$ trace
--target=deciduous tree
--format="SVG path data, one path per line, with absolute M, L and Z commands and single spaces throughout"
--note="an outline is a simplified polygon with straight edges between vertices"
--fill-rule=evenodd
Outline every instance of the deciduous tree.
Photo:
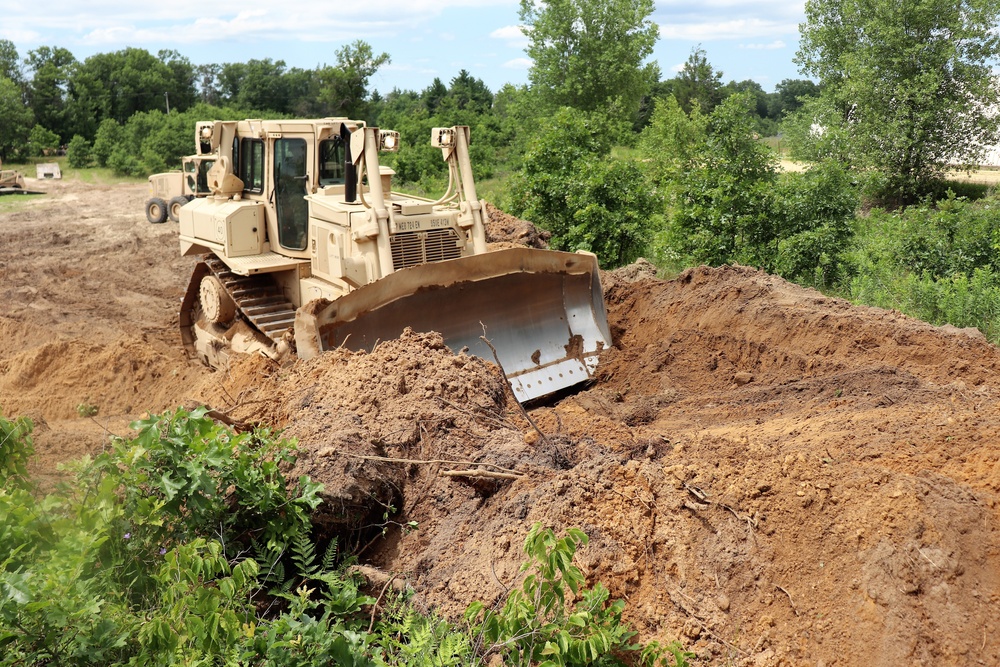
M 542 101 L 552 107 L 567 106 L 590 112 L 614 105 L 630 117 L 637 112 L 641 98 L 659 77 L 659 69 L 655 62 L 645 63 L 658 37 L 658 26 L 649 19 L 655 6 L 651 0 L 521 0 L 520 13 L 524 33 L 530 41 L 526 51 L 533 61 L 529 76 Z
M 886 179 L 886 195 L 903 203 L 910 201 L 952 161 L 976 162 L 983 146 L 996 142 L 999 117 L 985 111 L 995 104 L 1000 90 L 991 68 L 1000 53 L 1000 35 L 996 31 L 1000 10 L 997 0 L 806 0 L 806 22 L 801 25 L 801 41 L 796 60 L 804 72 L 819 78 L 825 93 L 850 121 L 859 154 Z
M 697 104 L 703 113 L 709 113 L 722 101 L 723 96 L 721 80 L 723 73 L 715 70 L 709 62 L 705 50 L 699 46 L 694 48 L 675 79 L 671 90 L 685 112 L 690 113 L 693 107 Z

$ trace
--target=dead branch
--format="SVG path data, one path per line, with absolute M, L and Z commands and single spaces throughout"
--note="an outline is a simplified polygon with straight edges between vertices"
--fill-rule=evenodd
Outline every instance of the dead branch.
M 497 472 L 482 470 L 449 470 L 438 473 L 442 476 L 451 477 L 459 477 L 478 478 L 504 480 L 516 480 L 523 476 L 519 474 Z
M 483 466 L 494 469 L 499 472 L 506 473 L 519 477 L 521 474 L 514 470 L 504 468 L 494 464 L 483 462 L 461 461 L 438 459 L 426 459 L 428 460 L 384 457 L 368 455 L 363 455 L 346 452 L 341 453 L 351 457 L 360 459 L 391 463 L 408 464 L 434 464 L 468 466 Z
M 778 585 L 774 585 L 776 589 L 782 592 L 787 596 L 792 610 L 796 617 L 800 615 L 796 608 L 789 592 L 784 588 Z

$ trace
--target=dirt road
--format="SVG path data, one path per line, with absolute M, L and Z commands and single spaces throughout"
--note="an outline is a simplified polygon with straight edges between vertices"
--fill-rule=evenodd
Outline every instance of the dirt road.
M 326 483 L 330 506 L 357 507 L 374 498 L 401 511 L 393 521 L 420 525 L 369 547 L 362 559 L 406 578 L 422 602 L 454 615 L 474 599 L 499 599 L 517 580 L 521 541 L 533 522 L 584 528 L 592 542 L 579 556 L 591 582 L 601 581 L 628 603 L 627 616 L 644 638 L 679 639 L 711 665 L 1000 665 L 1000 536 L 997 532 L 1000 483 L 1000 352 L 974 332 L 939 329 L 892 312 L 852 306 L 747 268 L 693 269 L 671 282 L 652 280 L 634 267 L 605 276 L 606 299 L 617 344 L 603 358 L 599 381 L 589 389 L 532 412 L 541 436 L 511 406 L 495 368 L 479 360 L 451 354 L 434 335 L 415 334 L 380 345 L 371 355 L 338 352 L 282 370 L 264 359 L 245 359 L 224 375 L 187 362 L 179 349 L 175 314 L 194 259 L 178 257 L 175 227 L 144 222 L 142 185 L 92 187 L 70 182 L 46 182 L 50 195 L 1 214 L 0 408 L 7 415 L 29 415 L 37 421 L 38 470 L 52 475 L 57 462 L 102 449 L 108 431 L 125 434 L 130 419 L 200 400 L 242 419 L 268 421 L 300 439 L 304 451 L 297 468 Z M 512 482 L 445 476 L 440 473 L 482 463 L 520 475 Z M 375 458 L 456 462 L 460 464 L 386 462 Z M 79 406 L 97 408 L 96 418 L 79 417 Z

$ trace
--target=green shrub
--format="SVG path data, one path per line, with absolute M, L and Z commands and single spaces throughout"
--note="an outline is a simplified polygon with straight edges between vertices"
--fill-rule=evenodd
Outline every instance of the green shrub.
M 648 251 L 650 238 L 656 233 L 662 210 L 662 199 L 647 180 L 644 173 L 634 161 L 610 157 L 610 138 L 600 116 L 591 116 L 570 108 L 562 108 L 542 126 L 530 150 L 524 157 L 523 170 L 513 176 L 506 208 L 512 213 L 529 219 L 552 232 L 551 247 L 562 250 L 595 252 L 605 267 L 610 268 L 629 263 Z
M 776 256 L 773 262 L 773 270 L 783 277 L 821 289 L 833 287 L 840 278 L 843 264 L 842 255 L 847 250 L 852 234 L 851 224 L 858 204 L 858 193 L 848 174 L 838 162 L 824 161 L 813 166 L 803 173 L 784 174 L 777 189 L 774 209 L 775 221 L 779 228 Z
M 276 439 L 274 433 L 264 428 L 239 435 L 207 418 L 205 407 L 188 412 L 182 409 L 170 414 L 154 415 L 131 425 L 138 435 L 132 439 L 114 438 L 111 449 L 97 458 L 88 474 L 105 478 L 116 486 L 128 518 L 121 531 L 158 545 L 186 540 L 198 535 L 223 534 L 227 539 L 246 546 L 255 539 L 274 549 L 283 549 L 298 535 L 309 530 L 309 513 L 318 505 L 321 486 L 303 477 L 291 491 L 280 465 L 294 460 L 294 442 Z
M 44 155 L 54 154 L 59 147 L 59 136 L 54 132 L 36 124 L 30 133 L 29 138 L 30 153 L 34 157 L 40 157 Z
M 608 603 L 609 592 L 601 583 L 586 589 L 583 572 L 572 563 L 576 550 L 588 542 L 588 535 L 577 529 L 568 529 L 565 537 L 557 539 L 552 530 L 535 523 L 525 541 L 524 550 L 528 557 L 520 571 L 527 574 L 520 588 L 511 591 L 502 609 L 495 611 L 477 602 L 468 607 L 464 618 L 472 626 L 474 636 L 483 640 L 486 654 L 498 653 L 506 665 L 549 667 L 570 667 L 590 665 L 625 665 L 627 656 L 640 657 L 650 666 L 664 659 L 657 645 L 644 652 L 642 645 L 630 643 L 635 634 L 621 618 L 626 603 L 620 600 Z M 687 653 L 679 652 L 678 666 L 686 664 Z
M 0 415 L 0 488 L 30 488 L 31 484 L 27 470 L 27 465 L 34 452 L 34 447 L 30 435 L 34 427 L 30 420 L 23 418 L 9 420 Z
M 70 166 L 74 168 L 85 168 L 90 166 L 92 161 L 92 147 L 89 141 L 80 135 L 75 135 L 67 146 L 67 159 Z
M 678 250 L 693 262 L 714 265 L 736 262 L 768 269 L 772 267 L 780 230 L 774 211 L 775 204 L 774 189 L 778 180 L 776 159 L 772 151 L 758 141 L 755 131 L 754 99 L 748 92 L 729 96 L 709 117 L 705 138 L 694 147 L 679 176 L 672 203 L 671 238 Z

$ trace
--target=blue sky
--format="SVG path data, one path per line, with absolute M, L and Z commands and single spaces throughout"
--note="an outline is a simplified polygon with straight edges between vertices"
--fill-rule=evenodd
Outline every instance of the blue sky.
M 80 61 L 96 53 L 114 51 L 130 46 L 156 51 L 173 48 L 196 64 L 244 61 L 250 58 L 284 60 L 288 66 L 307 68 L 335 62 L 335 49 L 358 38 L 369 42 L 377 52 L 387 52 L 392 60 L 369 83 L 384 94 L 394 88 L 421 90 L 439 76 L 446 84 L 464 67 L 495 91 L 505 83 L 526 84 L 530 62 L 524 52 L 525 40 L 518 27 L 517 0 L 367 0 L 363 3 L 333 3 L 314 0 L 243 0 L 239 3 L 174 0 L 147 5 L 133 0 L 47 0 L 43 3 L 17 2 L 0 17 L 0 37 L 13 41 L 22 57 L 30 50 L 43 45 L 67 47 Z M 792 60 L 798 45 L 798 24 L 804 20 L 803 2 L 792 0 L 658 0 L 653 16 L 661 35 L 651 59 L 659 63 L 664 79 L 674 75 L 696 45 L 704 48 L 712 65 L 723 72 L 723 81 L 753 79 L 769 92 L 784 78 L 802 78 Z

